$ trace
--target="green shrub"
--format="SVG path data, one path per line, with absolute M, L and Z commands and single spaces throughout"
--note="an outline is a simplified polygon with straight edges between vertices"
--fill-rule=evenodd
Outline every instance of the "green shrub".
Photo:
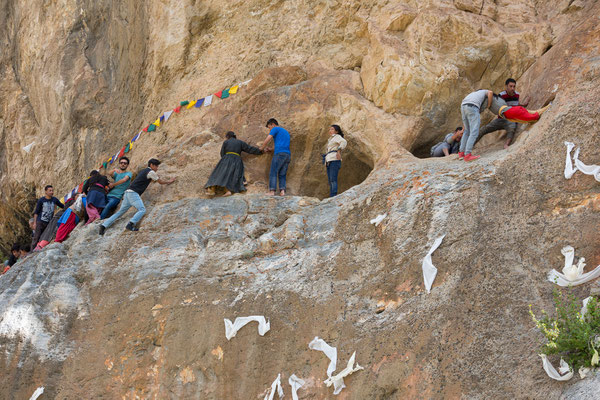
M 566 294 L 560 291 L 554 291 L 555 314 L 552 318 L 543 310 L 539 320 L 534 314 L 530 307 L 530 314 L 537 327 L 545 337 L 546 341 L 541 347 L 540 352 L 547 355 L 559 355 L 576 371 L 581 367 L 595 367 L 599 365 L 600 333 L 600 305 L 595 298 L 591 298 L 587 306 L 587 312 L 583 318 L 581 314 L 582 301 L 571 294 Z

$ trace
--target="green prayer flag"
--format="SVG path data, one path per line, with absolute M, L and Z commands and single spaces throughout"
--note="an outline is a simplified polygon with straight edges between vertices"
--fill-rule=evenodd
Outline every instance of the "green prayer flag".
M 108 164 L 105 160 L 102 165 L 105 170 L 107 168 L 107 164 Z
M 180 104 L 180 106 L 185 106 L 189 104 L 189 101 L 181 101 Z
M 124 153 L 128 153 L 130 150 L 130 143 L 128 143 L 125 148 Z
M 222 92 L 221 99 L 225 99 L 225 98 L 229 97 L 229 90 L 231 89 L 224 89 Z
M 150 124 L 148 128 L 148 132 L 151 132 L 156 130 L 156 125 L 152 124 Z

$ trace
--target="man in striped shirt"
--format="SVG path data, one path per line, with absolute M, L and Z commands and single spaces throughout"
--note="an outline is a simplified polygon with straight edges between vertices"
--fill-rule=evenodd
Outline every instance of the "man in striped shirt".
M 512 142 L 518 126 L 517 122 L 512 122 L 499 117 L 493 120 L 488 124 L 484 126 L 480 129 L 478 140 L 486 134 L 500 130 L 505 130 L 507 135 L 504 146 L 505 150 Z M 521 106 L 525 107 L 529 104 L 529 99 L 525 97 L 524 102 L 520 102 L 520 94 L 516 90 L 516 81 L 512 78 L 508 78 L 505 83 L 505 90 L 499 93 L 499 96 L 510 106 Z

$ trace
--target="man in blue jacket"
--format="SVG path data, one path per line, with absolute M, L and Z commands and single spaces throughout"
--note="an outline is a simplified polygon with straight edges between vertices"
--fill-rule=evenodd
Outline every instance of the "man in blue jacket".
M 38 199 L 34 212 L 34 219 L 32 227 L 34 231 L 31 248 L 35 248 L 41 235 L 54 215 L 55 207 L 57 206 L 64 209 L 64 205 L 60 201 L 60 200 L 53 196 L 54 190 L 52 185 L 47 185 L 44 189 L 46 195 Z

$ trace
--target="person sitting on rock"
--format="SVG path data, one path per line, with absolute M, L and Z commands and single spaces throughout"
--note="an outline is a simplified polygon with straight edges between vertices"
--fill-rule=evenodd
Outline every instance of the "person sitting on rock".
M 457 127 L 454 132 L 451 132 L 446 135 L 443 141 L 436 144 L 432 147 L 430 153 L 431 157 L 442 157 L 447 156 L 451 154 L 455 154 L 459 152 L 460 142 L 464 131 L 463 127 Z
M 286 177 L 291 158 L 290 145 L 290 133 L 285 129 L 280 127 L 276 119 L 272 118 L 267 121 L 266 126 L 269 130 L 269 133 L 260 147 L 260 151 L 264 151 L 270 140 L 274 140 L 274 147 L 273 156 L 270 169 L 269 178 L 269 190 L 268 195 L 275 195 L 277 188 L 277 184 L 279 179 L 279 187 L 280 195 L 284 197 L 286 190 Z
M 325 161 L 329 186 L 330 188 L 330 197 L 336 196 L 338 192 L 338 174 L 341 167 L 341 151 L 346 148 L 348 142 L 344 139 L 344 135 L 339 125 L 330 125 L 328 132 L 329 138 L 327 144 L 325 156 Z
M 221 158 L 211 174 L 205 186 L 208 195 L 215 195 L 216 189 L 220 187 L 226 189 L 224 196 L 229 196 L 235 193 L 246 191 L 244 184 L 244 165 L 241 156 L 242 152 L 258 155 L 263 154 L 263 151 L 250 145 L 243 141 L 238 139 L 233 131 L 226 132 L 226 139 L 223 143 L 220 152 Z
M 110 191 L 107 196 L 108 201 L 100 216 L 101 219 L 106 219 L 117 206 L 123 197 L 125 191 L 129 188 L 133 176 L 132 172 L 126 171 L 130 162 L 129 157 L 123 156 L 119 158 L 119 168 L 112 171 L 110 175 L 114 180 L 115 182 L 109 184 Z
M 489 123 L 480 129 L 478 141 L 484 136 L 489 133 L 501 130 L 506 130 L 506 140 L 504 146 L 506 150 L 511 143 L 518 128 L 518 123 L 499 117 L 494 119 Z M 516 80 L 510 78 L 505 81 L 505 90 L 499 93 L 499 97 L 503 99 L 508 106 L 518 106 L 527 107 L 529 100 L 526 96 L 523 102 L 520 102 L 520 94 L 516 90 Z
M 104 235 L 106 229 L 108 228 L 130 208 L 133 206 L 137 211 L 126 226 L 126 229 L 132 231 L 139 231 L 137 224 L 145 214 L 146 209 L 142 201 L 141 196 L 150 184 L 150 183 L 157 182 L 162 185 L 166 184 L 168 185 L 175 182 L 175 178 L 168 180 L 162 180 L 156 172 L 161 162 L 153 158 L 148 161 L 148 167 L 140 171 L 124 194 L 123 201 L 118 211 L 112 216 L 104 221 L 100 226 L 99 231 L 99 235 Z
M 97 170 L 93 170 L 90 174 L 90 178 L 85 183 L 82 190 L 87 197 L 87 202 L 86 209 L 88 216 L 88 220 L 86 225 L 91 223 L 97 219 L 100 219 L 100 214 L 107 204 L 107 192 L 109 185 L 107 177 L 101 174 Z
M 485 90 L 481 89 L 471 93 L 464 98 L 461 104 L 461 112 L 464 128 L 464 132 L 460 144 L 459 153 L 459 159 L 469 162 L 477 159 L 481 156 L 474 156 L 470 153 L 477 139 L 481 120 L 480 115 L 485 109 L 490 107 L 492 100 L 493 92 L 490 90 Z
M 33 226 L 34 232 L 32 242 L 30 247 L 35 248 L 41 235 L 46 227 L 53 217 L 56 206 L 64 209 L 64 205 L 55 197 L 53 196 L 54 190 L 52 185 L 47 185 L 44 189 L 46 195 L 38 199 L 34 213 L 34 221 Z

